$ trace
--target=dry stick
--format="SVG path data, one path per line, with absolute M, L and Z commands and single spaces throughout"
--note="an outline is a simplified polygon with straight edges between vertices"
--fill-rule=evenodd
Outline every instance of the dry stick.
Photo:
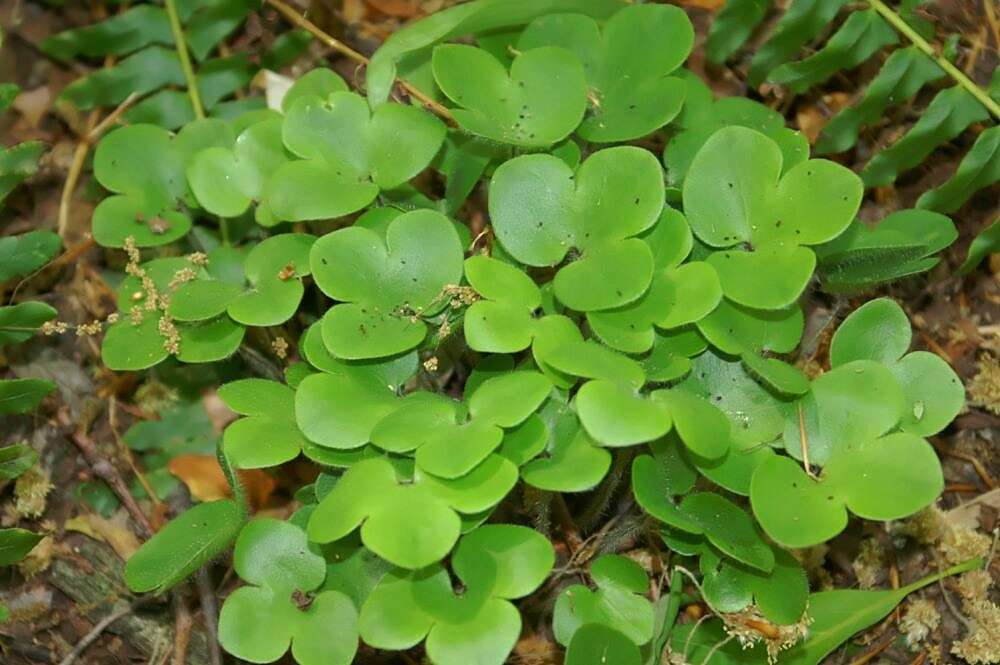
M 806 473 L 811 478 L 816 479 L 816 475 L 812 472 L 809 458 L 808 449 L 808 440 L 805 427 L 804 412 L 801 403 L 798 407 L 798 412 L 800 443 L 803 466 Z
M 64 428 L 71 431 L 70 438 L 83 455 L 93 472 L 107 484 L 117 496 L 139 528 L 142 539 L 146 540 L 150 538 L 153 532 L 152 526 L 148 518 L 132 495 L 117 469 L 109 462 L 100 456 L 94 443 L 85 432 L 75 429 L 66 411 L 60 411 L 57 416 L 59 424 Z
M 214 589 L 211 583 L 207 566 L 202 566 L 196 574 L 196 583 L 199 594 L 203 618 L 208 637 L 210 661 L 212 665 L 221 665 L 222 661 L 220 648 L 217 635 L 218 623 L 218 606 Z
M 185 602 L 183 593 L 175 593 L 172 597 L 175 614 L 174 639 L 174 647 L 172 657 L 172 665 L 185 665 L 187 656 L 193 622 L 191 614 Z
M 281 0 L 266 0 L 267 4 L 271 5 L 287 19 L 299 27 L 306 30 L 326 45 L 360 64 L 368 65 L 370 61 L 367 57 L 327 33 L 303 16 L 295 9 Z M 398 79 L 401 86 L 414 98 L 420 101 L 424 106 L 438 115 L 453 126 L 457 124 L 450 110 L 427 95 L 422 91 L 403 79 Z
M 97 123 L 98 109 L 93 110 L 88 117 L 86 132 L 82 137 L 75 150 L 74 155 L 60 198 L 57 232 L 64 239 L 69 220 L 69 214 L 72 202 L 72 197 L 86 161 L 87 155 L 91 146 L 95 142 L 132 106 L 140 96 L 133 92 L 113 111 L 101 122 Z
M 936 49 L 921 36 L 894 11 L 881 0 L 868 0 L 869 4 L 888 22 L 920 50 L 933 59 L 949 76 L 987 108 L 996 119 L 1000 120 L 1000 104 L 991 98 L 989 94 L 974 82 L 952 63 L 938 53 Z
M 116 621 L 130 614 L 142 605 L 154 598 L 152 595 L 146 595 L 138 598 L 127 606 L 110 614 L 95 625 L 93 629 L 78 642 L 66 657 L 61 660 L 59 665 L 71 665 L 82 653 L 89 646 L 101 635 L 106 628 Z
M 983 0 L 984 11 L 994 39 L 997 49 L 1000 49 L 1000 23 L 996 15 L 996 11 L 993 5 L 994 0 Z

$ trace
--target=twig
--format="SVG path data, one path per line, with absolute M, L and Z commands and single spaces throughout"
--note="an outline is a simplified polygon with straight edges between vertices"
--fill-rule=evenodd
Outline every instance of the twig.
M 218 606 L 214 589 L 211 583 L 207 567 L 202 567 L 196 574 L 196 583 L 199 594 L 202 613 L 208 639 L 210 661 L 212 665 L 221 665 L 222 661 L 220 648 L 217 635 L 218 619 Z
M 809 457 L 809 453 L 808 440 L 805 427 L 804 415 L 804 411 L 800 403 L 798 407 L 798 412 L 800 443 L 803 466 L 806 473 L 810 478 L 816 479 L 816 475 L 812 472 Z
M 938 53 L 934 47 L 921 36 L 894 11 L 881 0 L 868 0 L 869 4 L 888 22 L 918 48 L 931 58 L 953 79 L 988 109 L 993 116 L 1000 121 L 1000 105 L 990 95 L 944 57 Z
M 266 0 L 267 4 L 273 7 L 287 19 L 298 27 L 304 29 L 326 45 L 360 64 L 368 65 L 370 61 L 367 57 L 327 33 L 303 16 L 298 11 L 281 0 Z M 403 79 L 398 79 L 401 86 L 407 91 L 409 95 L 421 102 L 424 106 L 438 115 L 453 126 L 457 124 L 450 110 L 430 97 L 418 88 Z
M 126 111 L 139 99 L 139 95 L 133 92 L 106 117 L 98 124 L 98 109 L 92 110 L 87 119 L 86 130 L 76 147 L 69 171 L 61 193 L 57 228 L 59 236 L 64 238 L 69 219 L 69 213 L 72 202 L 72 197 L 86 161 L 87 155 L 91 146 L 111 127 L 115 124 Z
M 857 657 L 850 662 L 850 665 L 864 665 L 879 655 L 889 647 L 893 643 L 893 638 L 886 639 L 869 648 L 866 652 Z
M 96 624 L 90 632 L 81 639 L 65 658 L 60 661 L 59 665 L 71 665 L 111 624 L 133 612 L 141 606 L 155 597 L 151 595 L 147 595 L 138 598 L 127 606 L 110 614 Z
M 196 79 L 191 62 L 183 30 L 176 6 L 176 0 L 165 0 L 164 4 L 167 12 L 181 67 L 186 81 L 188 93 L 196 119 L 203 119 L 205 115 L 198 88 Z
M 175 589 L 172 598 L 175 616 L 174 637 L 174 647 L 171 661 L 173 665 L 186 665 L 187 656 L 193 622 L 190 612 L 184 599 L 184 594 Z
M 147 517 L 132 495 L 117 469 L 108 461 L 100 456 L 94 443 L 85 432 L 74 428 L 67 412 L 61 409 L 57 417 L 60 425 L 71 432 L 70 438 L 83 455 L 93 472 L 107 484 L 117 496 L 139 528 L 142 539 L 148 539 L 153 533 L 152 525 Z
M 993 35 L 993 38 L 997 48 L 1000 49 L 1000 23 L 997 18 L 993 0 L 983 0 L 984 11 L 989 25 Z
M 93 144 L 118 121 L 125 112 L 139 99 L 140 95 L 136 92 L 132 92 L 110 113 L 95 127 L 89 131 L 85 138 L 89 144 Z

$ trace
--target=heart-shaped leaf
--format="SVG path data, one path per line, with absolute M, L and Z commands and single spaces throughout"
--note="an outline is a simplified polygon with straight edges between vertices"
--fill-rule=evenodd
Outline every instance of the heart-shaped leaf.
M 129 236 L 141 247 L 166 244 L 185 236 L 192 226 L 190 217 L 174 209 L 176 202 L 187 194 L 183 157 L 169 132 L 155 125 L 137 124 L 120 128 L 110 133 L 99 142 L 94 155 L 94 174 L 102 186 L 117 194 L 102 201 L 94 211 L 93 230 L 95 240 L 103 246 L 122 247 Z
M 434 116 L 418 107 L 395 104 L 383 104 L 372 113 L 364 98 L 350 92 L 335 92 L 325 97 L 302 95 L 288 107 L 282 130 L 284 144 L 291 152 L 304 159 L 320 162 L 370 180 L 381 189 L 392 189 L 405 183 L 426 168 L 441 147 L 445 134 L 445 125 Z
M 800 621 L 807 607 L 809 587 L 805 572 L 795 557 L 785 550 L 774 548 L 775 567 L 767 574 L 720 556 L 707 546 L 700 559 L 700 568 L 703 575 L 702 588 L 706 601 L 717 612 L 732 613 L 741 612 L 753 601 L 765 618 L 777 624 L 785 625 L 794 624 Z
M 855 443 L 838 451 L 829 461 L 819 482 L 808 477 L 800 465 L 787 457 L 775 456 L 761 464 L 754 473 L 750 495 L 754 513 L 761 525 L 771 538 L 788 547 L 806 547 L 828 540 L 843 530 L 847 522 L 847 509 L 864 518 L 881 520 L 898 519 L 913 514 L 935 500 L 943 488 L 943 480 L 939 461 L 932 447 L 919 437 L 906 433 L 896 433 L 884 437 Z
M 310 260 L 315 281 L 325 294 L 344 303 L 330 308 L 323 319 L 323 339 L 328 349 L 337 357 L 357 359 L 382 357 L 410 350 L 424 340 L 428 328 L 420 317 L 433 313 L 447 302 L 444 292 L 445 287 L 458 285 L 462 275 L 462 248 L 454 226 L 442 214 L 427 210 L 416 210 L 401 215 L 390 222 L 384 239 L 375 232 L 358 226 L 341 229 L 323 236 L 313 247 Z
M 527 463 L 522 469 L 521 474 L 526 483 L 542 490 L 565 492 L 582 492 L 593 488 L 603 479 L 611 464 L 611 453 L 598 446 L 581 426 L 575 413 L 565 404 L 554 398 L 549 400 L 540 413 L 547 431 L 546 454 Z
M 883 364 L 869 360 L 857 360 L 837 367 L 814 380 L 810 391 L 788 412 L 784 434 L 784 447 L 793 457 L 802 458 L 803 447 L 808 447 L 809 462 L 823 466 L 840 449 L 881 436 L 897 425 L 904 411 L 905 399 L 899 383 L 889 369 Z
M 627 446 L 654 440 L 666 434 L 672 426 L 671 410 L 664 401 L 653 398 L 645 398 L 627 387 L 604 380 L 593 380 L 581 387 L 577 394 L 575 403 L 581 422 L 591 436 L 600 444 L 611 447 Z
M 596 559 L 591 566 L 590 575 L 598 587 L 595 592 L 583 585 L 578 584 L 567 587 L 558 597 L 553 614 L 553 628 L 557 641 L 563 644 L 570 644 L 574 634 L 584 626 L 590 624 L 600 624 L 624 634 L 634 645 L 643 645 L 653 638 L 654 620 L 654 609 L 652 603 L 644 597 L 649 583 L 645 572 L 640 565 L 625 556 L 610 554 Z
M 772 570 L 775 562 L 773 550 L 763 539 L 749 514 L 720 494 L 709 492 L 698 492 L 685 497 L 680 506 L 681 511 L 698 524 L 709 542 L 727 555 L 740 562 L 766 573 Z
M 210 213 L 224 217 L 236 217 L 246 212 L 252 202 L 260 200 L 267 180 L 289 157 L 282 143 L 282 119 L 274 119 L 252 124 L 239 135 L 232 147 L 210 147 L 195 154 L 187 168 L 187 180 L 199 204 Z
M 546 46 L 563 47 L 573 52 L 583 64 L 592 98 L 592 109 L 578 129 L 580 136 L 591 142 L 613 142 L 630 140 L 650 134 L 674 118 L 680 110 L 686 90 L 685 81 L 667 76 L 685 61 L 693 44 L 694 32 L 686 13 L 676 7 L 660 5 L 632 5 L 619 10 L 601 29 L 593 18 L 582 14 L 552 14 L 538 18 L 526 27 L 518 42 L 518 48 L 525 51 Z M 644 46 L 652 43 L 663 45 L 651 53 Z
M 267 518 L 250 522 L 239 535 L 234 552 L 234 567 L 241 578 L 253 586 L 241 587 L 227 597 L 219 616 L 219 642 L 226 651 L 241 659 L 259 663 L 278 661 L 291 646 L 292 655 L 300 665 L 350 665 L 357 649 L 357 612 L 350 598 L 340 591 L 325 590 L 310 598 L 307 610 L 296 607 L 297 598 L 306 599 L 306 594 L 320 587 L 326 574 L 326 564 L 322 557 L 309 550 L 305 533 L 294 524 Z M 263 621 L 268 630 L 260 630 Z
M 295 421 L 295 392 L 289 387 L 280 383 L 263 379 L 244 379 L 223 385 L 219 389 L 219 397 L 233 410 L 247 417 L 235 420 L 227 426 L 223 434 L 223 445 L 230 462 L 236 468 L 260 468 L 276 466 L 293 459 L 299 454 L 305 441 Z
M 708 139 L 695 157 L 684 184 L 685 212 L 698 238 L 712 247 L 731 248 L 737 245 L 749 245 L 752 250 L 728 249 L 712 254 L 708 260 L 717 270 L 726 296 L 741 304 L 762 309 L 778 309 L 790 305 L 805 288 L 816 262 L 815 254 L 804 246 L 827 242 L 847 228 L 857 212 L 863 192 L 863 184 L 854 173 L 835 163 L 823 160 L 803 161 L 782 174 L 783 157 L 779 146 L 763 134 L 743 127 L 731 126 L 719 130 Z
M 514 59 L 508 72 L 502 63 L 487 51 L 469 45 L 448 44 L 435 47 L 432 59 L 434 78 L 441 91 L 459 107 L 451 111 L 463 130 L 501 142 L 524 146 L 549 146 L 566 138 L 581 123 L 587 104 L 587 86 L 582 65 L 572 53 L 562 48 L 545 47 L 523 52 Z
M 300 233 L 288 233 L 270 237 L 256 245 L 247 256 L 243 267 L 250 288 L 227 305 L 227 312 L 231 318 L 244 325 L 265 326 L 279 325 L 292 317 L 298 308 L 304 292 L 301 278 L 311 274 L 310 251 L 316 241 L 316 236 Z
M 463 319 L 466 340 L 472 350 L 494 353 L 511 353 L 523 350 L 531 344 L 534 326 L 533 312 L 541 306 L 541 294 L 537 285 L 523 272 L 512 265 L 483 255 L 478 255 L 465 260 L 465 276 L 469 283 L 483 298 L 472 304 L 466 312 Z
M 506 162 L 497 169 L 491 182 L 489 204 L 491 218 L 500 243 L 517 261 L 534 266 L 556 266 L 573 250 L 581 256 L 562 268 L 555 276 L 555 295 L 568 307 L 583 311 L 613 308 L 635 300 L 648 288 L 652 276 L 654 261 L 649 245 L 633 237 L 655 224 L 665 203 L 661 169 L 649 152 L 630 146 L 622 146 L 599 151 L 590 156 L 575 174 L 563 161 L 550 155 L 525 155 Z
M 461 539 L 452 559 L 452 568 L 464 587 L 464 593 L 455 595 L 448 572 L 439 565 L 413 572 L 398 570 L 387 575 L 372 592 L 362 609 L 360 620 L 361 634 L 366 643 L 381 649 L 401 650 L 413 647 L 426 637 L 425 649 L 433 662 L 443 665 L 464 665 L 468 663 L 502 664 L 515 646 L 521 627 L 520 615 L 509 601 L 529 594 L 542 583 L 550 571 L 555 559 L 551 544 L 540 534 L 525 527 L 492 523 L 475 529 Z
M 347 535 L 360 525 L 362 540 L 367 548 L 401 568 L 418 569 L 440 560 L 450 552 L 460 533 L 460 522 L 456 510 L 465 513 L 480 512 L 498 503 L 516 483 L 517 468 L 506 459 L 493 455 L 464 477 L 453 480 L 444 480 L 420 473 L 407 482 L 400 482 L 392 464 L 385 458 L 364 459 L 348 469 L 332 491 L 322 500 L 310 517 L 308 530 L 312 541 L 330 542 Z

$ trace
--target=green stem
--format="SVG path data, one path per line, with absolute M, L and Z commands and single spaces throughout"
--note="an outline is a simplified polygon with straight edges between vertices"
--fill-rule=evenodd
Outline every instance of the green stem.
M 191 62 L 183 30 L 176 6 L 176 0 L 165 0 L 165 6 L 169 19 L 182 70 L 187 84 L 187 89 L 196 118 L 203 119 L 205 115 L 198 88 L 196 79 Z
M 248 499 L 243 486 L 236 472 L 233 468 L 225 452 L 222 440 L 220 439 L 217 449 L 217 457 L 224 474 L 231 488 L 233 498 L 237 507 L 240 520 L 244 521 L 248 518 L 250 511 Z
M 969 571 L 982 566 L 985 561 L 981 558 L 974 558 L 928 576 L 900 589 L 899 592 L 904 596 L 943 579 L 951 576 Z
M 220 233 L 222 242 L 225 246 L 230 244 L 230 239 L 228 221 L 226 218 L 220 216 L 219 221 Z
M 922 37 L 893 10 L 881 0 L 868 0 L 869 4 L 873 8 L 896 29 L 905 36 L 918 48 L 931 58 L 952 78 L 986 107 L 994 117 L 1000 120 L 1000 105 L 990 95 L 950 62 L 936 51 L 933 46 Z

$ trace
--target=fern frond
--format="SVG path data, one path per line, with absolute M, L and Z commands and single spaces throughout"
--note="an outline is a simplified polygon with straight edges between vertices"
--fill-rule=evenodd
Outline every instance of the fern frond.
M 804 46 L 818 37 L 831 22 L 843 6 L 847 4 L 847 0 L 794 0 L 780 20 L 772 34 L 756 53 L 751 62 L 748 81 L 754 88 L 764 81 L 774 69 L 787 62 L 791 61 Z
M 764 18 L 771 4 L 771 0 L 728 0 L 711 24 L 705 46 L 706 56 L 710 62 L 721 63 L 727 59 L 745 43 Z
M 973 146 L 960 163 L 955 174 L 946 182 L 934 189 L 924 193 L 917 201 L 917 207 L 948 213 L 955 211 L 976 192 L 1000 181 L 1000 126 L 994 126 L 982 132 Z
M 822 132 L 815 147 L 817 152 L 822 154 L 843 152 L 854 146 L 858 139 L 861 129 L 877 122 L 889 108 L 913 97 L 927 84 L 942 78 L 946 75 L 935 62 L 914 46 L 893 51 L 858 102 L 844 109 L 830 120 Z
M 906 134 L 886 149 L 874 155 L 860 174 L 868 187 L 891 185 L 899 174 L 920 164 L 940 145 L 955 138 L 973 123 L 987 120 L 991 116 L 986 108 L 961 86 L 954 86 L 938 92 L 920 118 Z
M 854 11 L 819 51 L 803 60 L 782 65 L 768 75 L 769 81 L 785 85 L 796 95 L 826 81 L 837 72 L 854 68 L 866 61 L 883 47 L 899 43 L 897 32 L 873 10 Z

